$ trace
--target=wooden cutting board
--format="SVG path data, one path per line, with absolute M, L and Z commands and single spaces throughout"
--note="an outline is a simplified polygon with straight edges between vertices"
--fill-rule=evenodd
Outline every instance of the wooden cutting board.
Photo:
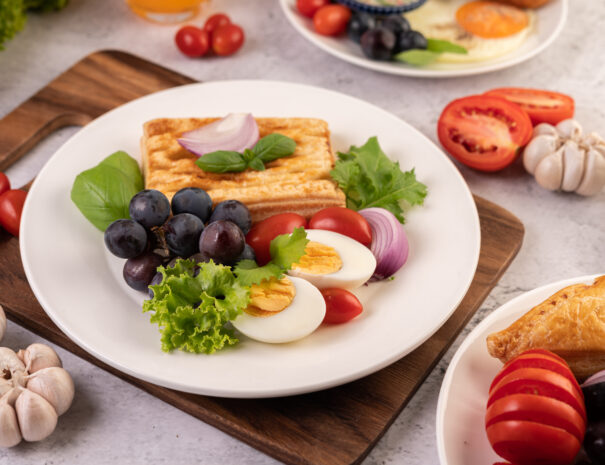
M 315 393 L 284 398 L 245 400 L 206 397 L 178 392 L 135 379 L 104 364 L 79 348 L 54 325 L 38 303 L 28 284 L 22 267 L 17 239 L 0 231 L 0 302 L 10 319 L 186 412 L 224 431 L 287 464 L 332 465 L 359 463 L 368 453 L 399 413 L 495 285 L 520 248 L 524 232 L 522 223 L 506 210 L 480 197 L 475 197 L 480 217 L 482 238 L 479 265 L 470 289 L 453 315 L 442 328 L 414 352 L 381 371 L 349 384 Z M 118 105 L 158 90 L 194 82 L 189 78 L 127 53 L 115 51 L 101 51 L 86 57 L 46 86 L 0 121 L 0 171 L 4 170 L 52 131 L 67 125 L 83 125 Z

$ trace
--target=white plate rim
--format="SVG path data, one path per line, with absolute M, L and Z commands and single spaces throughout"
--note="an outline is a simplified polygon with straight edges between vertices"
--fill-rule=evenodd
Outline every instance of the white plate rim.
M 390 357 L 347 376 L 329 380 L 328 382 L 317 382 L 302 386 L 271 391 L 227 390 L 198 389 L 172 381 L 167 381 L 161 377 L 143 376 L 138 372 L 107 357 L 90 347 L 86 342 L 75 335 L 65 325 L 59 316 L 54 313 L 36 281 L 34 271 L 29 265 L 29 257 L 26 236 L 20 242 L 21 257 L 27 279 L 38 301 L 54 323 L 72 340 L 83 349 L 105 363 L 125 373 L 148 382 L 185 392 L 214 396 L 240 398 L 258 398 L 294 395 L 322 390 L 350 382 L 373 373 L 395 362 L 415 349 L 428 339 L 446 322 L 462 300 L 471 284 L 478 264 L 481 240 L 479 219 L 476 205 L 469 187 L 451 159 L 434 143 L 427 137 L 408 123 L 391 113 L 364 100 L 336 91 L 310 85 L 279 81 L 261 80 L 228 80 L 196 83 L 163 90 L 141 97 L 109 111 L 91 122 L 86 127 L 94 127 L 109 119 L 122 108 L 133 103 L 145 101 L 159 94 L 167 93 L 184 87 L 205 86 L 251 83 L 269 86 L 276 84 L 318 90 L 342 97 L 371 106 L 384 115 L 406 126 L 423 138 L 425 142 L 442 152 L 445 161 L 453 168 L 453 172 L 464 187 L 464 192 L 473 208 L 474 220 L 468 231 L 478 238 L 473 256 L 474 268 L 465 285 L 461 287 L 455 303 L 450 310 L 434 327 L 433 331 L 410 346 L 403 352 Z M 33 198 L 37 190 L 39 183 L 51 166 L 55 155 L 53 155 L 43 167 L 33 184 L 25 203 L 22 218 L 22 227 L 26 232 L 29 228 L 31 203 L 28 199 Z M 63 145 L 56 153 L 69 145 L 72 139 L 78 136 L 79 131 Z
M 446 444 L 443 433 L 445 428 L 444 424 L 446 407 L 450 399 L 450 390 L 452 386 L 452 380 L 459 364 L 469 348 L 478 338 L 483 336 L 494 323 L 510 313 L 517 303 L 524 301 L 535 302 L 528 310 L 519 312 L 523 314 L 546 298 L 559 290 L 571 285 L 581 283 L 591 283 L 598 277 L 605 273 L 594 274 L 565 279 L 543 285 L 523 293 L 519 295 L 500 306 L 478 324 L 466 337 L 450 361 L 439 392 L 436 414 L 436 434 L 439 463 L 443 465 L 458 465 L 448 463 L 446 456 Z
M 376 61 L 341 52 L 325 43 L 315 34 L 302 25 L 293 9 L 293 0 L 278 0 L 285 16 L 297 32 L 310 42 L 324 51 L 340 59 L 355 65 L 371 70 L 400 76 L 424 78 L 450 78 L 476 75 L 498 71 L 517 65 L 530 59 L 539 54 L 554 42 L 563 30 L 568 17 L 569 5 L 568 0 L 560 0 L 561 14 L 556 26 L 546 40 L 525 53 L 505 60 L 494 62 L 477 63 L 478 66 L 458 69 L 439 70 L 395 64 L 390 62 L 384 62 Z

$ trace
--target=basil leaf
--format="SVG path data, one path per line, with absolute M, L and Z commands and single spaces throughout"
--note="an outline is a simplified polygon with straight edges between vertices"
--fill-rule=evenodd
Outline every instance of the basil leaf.
M 137 184 L 122 171 L 114 166 L 101 164 L 93 168 L 80 173 L 75 180 L 71 192 L 71 199 L 82 213 L 94 226 L 103 231 L 114 221 L 118 219 L 129 218 L 129 204 L 131 199 L 139 190 Z
M 427 38 L 427 50 L 430 51 L 440 53 L 446 53 L 467 54 L 468 50 L 461 46 L 445 40 Z
M 435 61 L 438 57 L 439 53 L 434 52 L 427 50 L 413 49 L 396 54 L 394 57 L 395 60 L 400 61 L 416 66 L 423 66 L 431 63 Z
M 297 145 L 294 140 L 286 136 L 277 133 L 273 133 L 264 137 L 259 140 L 252 150 L 259 159 L 266 163 L 282 157 L 289 156 L 293 154 Z
M 263 162 L 262 162 L 260 158 L 254 158 L 248 162 L 248 166 L 253 169 L 259 171 L 263 171 L 265 170 L 265 166 Z
M 214 173 L 237 172 L 245 171 L 247 164 L 242 154 L 234 151 L 216 151 L 204 155 L 196 160 L 196 165 L 205 171 Z
M 127 177 L 131 179 L 135 186 L 137 192 L 144 189 L 144 181 L 138 163 L 124 151 L 117 151 L 103 160 L 98 166 L 111 166 L 118 169 L 124 173 Z
M 246 148 L 242 154 L 245 161 L 248 162 L 255 158 L 256 158 L 256 154 L 251 150 Z

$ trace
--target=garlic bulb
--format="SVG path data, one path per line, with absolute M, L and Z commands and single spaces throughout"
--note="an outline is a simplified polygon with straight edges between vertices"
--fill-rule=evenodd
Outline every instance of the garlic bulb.
M 74 395 L 74 384 L 68 372 L 61 367 L 61 361 L 53 349 L 42 344 L 33 344 L 24 350 L 20 350 L 18 354 L 8 348 L 0 347 L 0 447 L 11 447 L 17 444 L 23 439 L 27 441 L 39 441 L 50 435 L 55 429 L 59 415 L 63 414 L 71 405 Z
M 556 127 L 545 123 L 537 125 L 534 129 L 534 139 L 526 146 L 523 157 L 523 162 L 527 171 L 533 175 L 540 186 L 550 190 L 559 190 L 576 193 L 585 196 L 597 195 L 605 185 L 605 142 L 596 132 L 584 136 L 582 129 L 578 122 L 572 119 L 568 119 L 560 122 Z
M 0 341 L 2 340 L 6 330 L 7 322 L 5 313 L 2 306 L 0 304 Z

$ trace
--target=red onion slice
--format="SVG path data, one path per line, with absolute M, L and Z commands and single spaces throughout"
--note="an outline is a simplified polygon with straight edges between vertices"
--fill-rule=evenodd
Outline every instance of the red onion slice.
M 582 387 L 586 387 L 592 385 L 601 383 L 605 382 L 605 370 L 603 370 L 591 376 L 582 384 Z
M 409 244 L 404 230 L 402 225 L 392 213 L 382 208 L 369 208 L 358 211 L 368 222 L 372 231 L 372 242 L 370 248 L 376 259 L 377 265 L 371 280 L 374 281 L 385 279 L 391 276 L 403 266 L 407 260 L 409 252 Z
M 197 129 L 183 133 L 178 141 L 181 146 L 200 157 L 205 154 L 220 150 L 243 152 L 246 149 L 252 148 L 259 141 L 259 131 L 258 126 L 252 114 L 248 113 L 232 113 L 221 119 Z

